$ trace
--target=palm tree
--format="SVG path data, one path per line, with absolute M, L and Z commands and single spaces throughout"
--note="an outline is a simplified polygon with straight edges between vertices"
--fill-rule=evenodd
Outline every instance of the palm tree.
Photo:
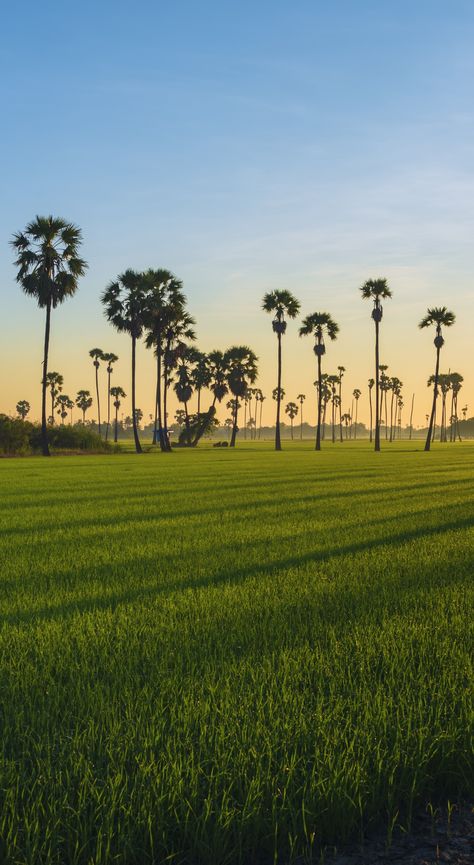
M 117 443 L 118 439 L 118 412 L 121 405 L 121 399 L 125 398 L 126 394 L 123 389 L 119 386 L 113 386 L 110 390 L 110 395 L 114 398 L 115 418 L 114 438 L 114 442 Z
M 355 402 L 355 418 L 354 435 L 354 439 L 356 439 L 357 430 L 358 414 L 358 402 L 360 398 L 361 394 L 361 390 L 357 388 L 353 390 L 353 395 Z
M 18 415 L 21 420 L 25 420 L 30 410 L 30 403 L 26 400 L 20 400 L 16 406 L 16 410 Z
M 294 419 L 298 414 L 299 410 L 297 404 L 293 402 L 289 402 L 285 408 L 285 413 L 289 416 L 291 424 L 291 438 L 293 441 L 293 423 Z
M 267 399 L 266 398 L 263 393 L 259 388 L 258 390 L 258 401 L 260 405 L 259 420 L 259 428 L 258 437 L 260 440 L 261 436 L 262 424 L 263 402 Z
M 81 232 L 79 228 L 61 218 L 51 216 L 45 217 L 36 216 L 34 220 L 27 225 L 24 231 L 14 234 L 12 245 L 17 254 L 15 264 L 18 268 L 17 279 L 26 294 L 35 297 L 39 307 L 46 309 L 43 361 L 42 390 L 42 419 L 41 424 L 42 452 L 45 457 L 50 455 L 48 443 L 47 426 L 46 401 L 47 380 L 51 317 L 51 311 L 76 292 L 79 278 L 84 274 L 87 266 L 85 261 L 77 255 L 81 242 Z
M 350 426 L 352 420 L 351 415 L 349 412 L 342 414 L 342 419 L 345 425 L 345 437 L 347 441 L 348 436 L 348 432 L 349 424 Z
M 57 399 L 58 413 L 61 418 L 61 425 L 64 425 L 64 421 L 67 416 L 67 412 L 74 406 L 74 404 L 67 394 L 60 394 Z
M 132 414 L 133 430 L 136 453 L 142 453 L 138 432 L 136 409 L 136 342 L 143 335 L 144 323 L 145 294 L 142 274 L 129 269 L 108 285 L 102 296 L 106 317 L 118 331 L 128 333 L 131 338 L 132 348 L 131 357 L 132 373 Z
M 82 411 L 83 421 L 83 426 L 85 423 L 85 418 L 86 412 L 91 406 L 93 401 L 89 391 L 89 390 L 78 390 L 76 397 L 76 406 Z
M 93 360 L 93 365 L 95 368 L 96 394 L 97 403 L 98 421 L 98 427 L 99 437 L 101 434 L 101 426 L 100 403 L 100 397 L 99 386 L 98 373 L 100 365 L 100 360 L 106 360 L 103 351 L 99 348 L 94 348 L 89 351 L 89 355 Z
M 174 386 L 174 390 L 178 401 L 184 404 L 187 445 L 191 445 L 190 422 L 188 404 L 193 394 L 194 369 L 193 366 L 196 361 L 198 352 L 194 349 L 185 345 L 179 355 L 178 370 L 178 377 Z
M 166 408 L 162 403 L 162 383 L 167 385 L 167 377 L 164 373 L 163 363 L 165 348 L 167 344 L 166 333 L 168 327 L 176 316 L 178 307 L 184 310 L 186 299 L 182 291 L 182 282 L 166 269 L 150 270 L 144 274 L 147 292 L 145 315 L 145 323 L 147 332 L 146 341 L 147 348 L 153 348 L 157 363 L 156 376 L 155 417 L 153 440 L 154 445 L 159 441 L 161 451 L 170 451 L 170 446 L 165 431 L 164 415 Z
M 193 385 L 197 394 L 197 413 L 199 418 L 201 411 L 201 391 L 209 386 L 211 379 L 208 356 L 201 351 L 198 351 L 196 355 L 195 366 L 193 372 Z
M 293 320 L 298 314 L 300 307 L 299 301 L 288 290 L 275 290 L 265 294 L 263 300 L 262 307 L 264 311 L 271 313 L 275 313 L 272 324 L 273 330 L 277 334 L 278 354 L 277 391 L 277 405 L 275 439 L 275 450 L 281 450 L 280 422 L 280 414 L 282 394 L 282 351 L 281 338 L 285 334 L 287 325 L 285 316 Z
M 385 428 L 385 439 L 388 440 L 388 424 L 387 401 L 387 395 L 390 380 L 386 373 L 389 365 L 381 364 L 379 365 L 380 379 L 380 404 L 381 402 L 380 412 L 382 412 L 384 408 Z
M 58 395 L 62 390 L 64 380 L 62 375 L 56 372 L 50 372 L 46 374 L 46 385 L 50 392 L 51 402 L 51 425 L 54 425 L 54 411 L 57 404 L 56 402 Z
M 300 405 L 300 440 L 304 439 L 303 438 L 303 404 L 306 397 L 305 394 L 301 393 L 297 395 L 297 400 L 299 401 Z
M 107 441 L 108 439 L 110 424 L 110 407 L 111 401 L 110 399 L 111 395 L 110 391 L 111 383 L 111 375 L 113 371 L 113 366 L 118 360 L 118 356 L 113 353 L 109 352 L 103 354 L 102 359 L 107 362 L 107 366 L 106 370 L 107 374 L 107 420 L 105 440 Z
M 372 397 L 372 390 L 374 386 L 375 382 L 373 378 L 368 379 L 369 400 L 370 420 L 370 426 L 369 439 L 370 443 L 372 442 L 373 420 Z
M 339 380 L 338 392 L 339 402 L 339 421 L 340 441 L 343 442 L 342 423 L 342 381 L 344 374 L 346 370 L 344 366 L 338 366 Z
M 233 409 L 233 426 L 230 447 L 235 447 L 237 433 L 238 431 L 238 412 L 240 405 L 240 400 L 245 397 L 248 387 L 255 382 L 257 375 L 257 358 L 254 352 L 248 346 L 232 346 L 225 354 L 225 360 L 227 368 L 227 383 L 230 391 L 234 397 L 232 409 Z
M 193 341 L 197 338 L 193 327 L 195 323 L 194 318 L 185 311 L 183 304 L 179 298 L 176 302 L 172 301 L 167 308 L 165 337 L 163 357 L 164 364 L 163 377 L 163 434 L 167 451 L 171 450 L 167 425 L 167 399 L 169 387 L 172 381 L 172 371 L 176 368 L 180 352 L 185 351 L 185 340 Z
M 429 452 L 432 437 L 438 392 L 438 386 L 440 353 L 441 349 L 444 344 L 444 339 L 442 335 L 442 328 L 452 326 L 455 321 L 455 314 L 444 307 L 439 307 L 429 308 L 426 315 L 419 324 L 420 330 L 435 325 L 436 327 L 436 335 L 434 340 L 434 344 L 436 349 L 436 361 L 433 388 L 433 400 L 427 437 L 424 450 Z
M 380 406 L 379 389 L 380 385 L 379 356 L 379 344 L 380 340 L 379 333 L 380 325 L 383 315 L 383 308 L 381 303 L 381 299 L 387 299 L 392 297 L 392 293 L 387 283 L 387 279 L 382 278 L 367 280 L 360 290 L 364 299 L 369 299 L 373 301 L 372 317 L 375 324 L 375 384 L 376 391 L 375 400 L 375 451 L 380 451 Z
M 317 431 L 315 449 L 319 451 L 321 447 L 322 394 L 323 388 L 322 365 L 322 358 L 326 350 L 324 340 L 325 333 L 332 341 L 336 339 L 339 328 L 337 324 L 328 313 L 314 313 L 307 316 L 303 321 L 299 331 L 299 336 L 308 335 L 314 335 L 315 339 L 314 352 L 317 358 L 318 370 L 318 398 Z

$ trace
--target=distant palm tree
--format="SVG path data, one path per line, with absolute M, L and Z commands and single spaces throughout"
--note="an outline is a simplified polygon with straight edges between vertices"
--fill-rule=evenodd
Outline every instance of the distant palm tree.
M 17 413 L 21 420 L 25 420 L 30 410 L 30 403 L 26 400 L 21 400 L 16 404 L 16 409 Z
M 370 378 L 368 382 L 369 398 L 370 420 L 370 424 L 369 441 L 372 442 L 373 422 L 372 396 L 372 390 L 374 386 L 375 382 L 373 378 Z
M 145 293 L 142 274 L 129 269 L 118 276 L 116 280 L 111 282 L 102 294 L 102 302 L 105 308 L 105 314 L 107 318 L 118 331 L 127 333 L 131 336 L 132 350 L 132 419 L 136 453 L 142 453 L 138 432 L 136 409 L 136 343 L 143 333 L 144 325 Z
M 354 439 L 356 439 L 357 432 L 358 414 L 358 402 L 360 398 L 361 394 L 361 390 L 357 388 L 353 390 L 353 395 L 355 402 L 355 416 L 354 435 Z
M 234 396 L 233 405 L 233 426 L 230 447 L 235 447 L 236 440 L 238 429 L 238 412 L 240 405 L 240 400 L 244 398 L 249 386 L 254 383 L 257 377 L 257 358 L 254 352 L 248 346 L 232 346 L 225 354 L 225 358 L 227 369 L 227 382 L 229 389 Z
M 64 380 L 62 375 L 56 372 L 50 372 L 46 374 L 46 382 L 47 388 L 49 388 L 51 400 L 51 424 L 54 425 L 54 412 L 57 405 L 56 401 L 59 394 L 62 390 Z
M 119 386 L 114 386 L 110 389 L 110 393 L 114 400 L 115 415 L 114 434 L 114 442 L 117 443 L 118 439 L 118 412 L 120 408 L 121 404 L 121 399 L 125 398 L 126 394 L 123 389 Z
M 282 351 L 281 338 L 285 334 L 287 325 L 285 316 L 293 320 L 298 314 L 300 307 L 299 301 L 288 290 L 275 290 L 265 294 L 263 300 L 262 307 L 264 311 L 271 313 L 275 313 L 272 324 L 273 330 L 277 336 L 278 349 L 277 394 L 277 405 L 275 439 L 275 450 L 281 450 L 280 420 L 280 416 L 282 393 Z
M 291 439 L 293 440 L 294 436 L 293 435 L 293 423 L 294 419 L 298 414 L 299 410 L 297 404 L 293 402 L 289 402 L 285 408 L 285 413 L 289 416 L 291 424 Z
M 113 353 L 109 352 L 110 353 L 104 353 L 102 359 L 107 362 L 107 366 L 106 370 L 107 374 L 107 419 L 105 440 L 107 441 L 108 439 L 110 424 L 110 415 L 111 395 L 110 391 L 111 383 L 111 375 L 113 371 L 113 366 L 118 360 L 118 356 Z
M 304 401 L 306 398 L 305 394 L 300 393 L 299 395 L 298 393 L 297 400 L 299 401 L 300 405 L 300 440 L 304 439 L 303 438 L 303 405 Z
M 97 403 L 98 421 L 98 427 L 99 437 L 101 434 L 101 424 L 100 401 L 99 383 L 98 374 L 99 369 L 100 365 L 100 360 L 105 360 L 103 351 L 99 348 L 94 348 L 89 351 L 89 355 L 93 360 L 93 365 L 95 368 L 96 394 Z
M 194 367 L 199 354 L 196 349 L 184 345 L 182 350 L 179 355 L 179 360 L 177 372 L 178 378 L 174 385 L 174 391 L 179 402 L 183 403 L 185 412 L 186 444 L 191 445 L 190 421 L 188 404 L 193 395 Z
M 339 380 L 338 392 L 339 402 L 339 421 L 340 441 L 343 442 L 342 425 L 342 381 L 344 374 L 346 370 L 344 366 L 338 366 Z
M 166 327 L 163 359 L 164 363 L 163 376 L 163 432 L 167 451 L 171 450 L 167 424 L 167 401 L 169 387 L 172 381 L 172 372 L 176 368 L 180 354 L 186 348 L 186 342 L 193 342 L 196 337 L 194 329 L 195 320 L 185 309 L 180 295 L 177 295 L 177 299 L 173 298 L 168 305 L 166 317 Z
M 439 307 L 429 308 L 426 315 L 419 324 L 420 330 L 435 325 L 436 327 L 436 335 L 434 340 L 434 344 L 436 348 L 436 362 L 433 387 L 433 400 L 429 425 L 427 437 L 424 450 L 429 452 L 432 437 L 438 392 L 438 386 L 440 353 L 441 349 L 444 344 L 444 339 L 442 335 L 442 328 L 452 326 L 455 321 L 455 314 L 444 307 Z
M 79 278 L 84 274 L 87 266 L 85 261 L 77 255 L 81 242 L 81 232 L 78 227 L 60 218 L 35 216 L 36 218 L 26 226 L 25 230 L 14 235 L 12 245 L 18 255 L 14 263 L 18 268 L 17 279 L 25 293 L 36 298 L 39 308 L 46 308 L 42 385 L 42 415 L 41 426 L 42 452 L 45 457 L 50 455 L 48 443 L 47 426 L 46 399 L 51 313 L 55 308 L 76 292 Z
M 317 430 L 315 450 L 321 450 L 321 433 L 323 386 L 322 367 L 322 358 L 326 350 L 324 342 L 325 333 L 333 342 L 337 337 L 339 327 L 329 314 L 324 313 L 314 313 L 306 317 L 303 321 L 299 331 L 299 336 L 308 335 L 314 335 L 315 339 L 314 352 L 317 358 L 318 370 L 318 399 Z M 340 384 L 340 376 L 338 380 Z
M 347 441 L 348 435 L 348 430 L 350 423 L 351 425 L 352 419 L 350 413 L 347 412 L 342 415 L 342 419 L 345 425 L 345 437 Z
M 266 398 L 261 390 L 259 388 L 258 397 L 258 401 L 260 405 L 259 420 L 259 428 L 258 437 L 260 440 L 261 436 L 262 424 L 263 402 L 267 399 Z
M 85 423 L 85 416 L 87 411 L 91 406 L 93 401 L 91 396 L 89 390 L 78 390 L 76 397 L 76 405 L 82 412 L 83 422 L 83 426 Z
M 61 425 L 64 425 L 64 421 L 67 416 L 68 410 L 71 410 L 74 404 L 67 394 L 60 394 L 57 399 L 58 413 L 61 418 Z
M 210 352 L 208 356 L 209 372 L 210 376 L 209 387 L 213 395 L 213 407 L 217 402 L 221 403 L 223 399 L 229 392 L 227 381 L 227 364 L 224 353 L 218 349 Z
M 386 279 L 382 278 L 367 280 L 360 290 L 364 299 L 369 299 L 373 301 L 372 317 L 375 324 L 375 385 L 376 389 L 375 402 L 375 451 L 380 451 L 380 403 L 379 392 L 380 382 L 379 378 L 380 374 L 379 367 L 379 344 L 380 340 L 379 333 L 380 324 L 383 316 L 383 308 L 381 303 L 381 299 L 387 299 L 391 297 L 392 293 L 388 286 Z

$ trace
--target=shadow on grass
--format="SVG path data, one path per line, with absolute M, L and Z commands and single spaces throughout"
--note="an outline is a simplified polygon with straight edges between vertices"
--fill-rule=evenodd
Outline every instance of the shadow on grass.
M 5 613 L 0 616 L 0 624 L 12 625 L 31 624 L 40 621 L 55 620 L 95 611 L 114 609 L 118 606 L 147 600 L 176 593 L 236 584 L 249 578 L 264 577 L 287 570 L 305 568 L 312 563 L 316 566 L 342 558 L 375 552 L 383 548 L 394 549 L 404 544 L 436 537 L 454 531 L 461 531 L 473 528 L 473 519 L 471 515 L 445 522 L 442 526 L 421 527 L 397 533 L 388 537 L 368 539 L 321 551 L 310 551 L 301 555 L 288 556 L 265 563 L 251 563 L 241 567 L 220 570 L 213 574 L 193 579 L 184 578 L 161 585 L 153 584 L 128 589 L 122 592 L 100 596 L 91 596 L 47 606 L 34 610 Z M 94 580 L 102 579 L 106 582 L 112 568 L 118 567 L 109 563 L 92 569 L 80 569 L 54 575 L 50 578 L 53 583 L 77 581 L 83 575 L 90 579 L 92 570 Z M 151 574 L 156 566 L 156 557 L 143 557 L 129 563 L 123 570 L 133 570 L 133 566 L 148 567 Z M 449 573 L 455 578 L 450 565 Z M 418 566 L 415 558 L 413 567 Z M 16 582 L 17 589 L 22 585 Z

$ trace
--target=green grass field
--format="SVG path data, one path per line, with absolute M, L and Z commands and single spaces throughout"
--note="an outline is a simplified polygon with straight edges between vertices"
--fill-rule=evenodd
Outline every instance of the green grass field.
M 269 444 L 239 445 L 235 451 L 208 448 L 160 454 L 39 458 L 0 461 L 1 501 L 1 863 L 94 865 L 157 863 L 208 865 L 316 861 L 325 844 L 339 844 L 376 826 L 409 825 L 411 812 L 431 802 L 453 801 L 472 792 L 472 580 L 474 556 L 474 445 L 437 445 L 428 455 L 420 443 L 391 445 L 375 456 L 366 444 L 329 445 L 317 455 L 310 444 L 288 444 L 276 455 Z

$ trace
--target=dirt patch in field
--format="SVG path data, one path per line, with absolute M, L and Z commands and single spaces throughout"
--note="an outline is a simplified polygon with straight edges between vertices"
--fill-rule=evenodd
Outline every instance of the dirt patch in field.
M 362 845 L 354 845 L 332 854 L 327 853 L 323 860 L 326 865 L 393 865 L 439 865 L 444 862 L 453 865 L 474 865 L 474 806 L 454 806 L 450 814 L 444 809 L 435 809 L 433 813 L 427 812 L 418 816 L 415 821 L 411 833 L 402 833 L 399 829 L 394 831 L 391 844 L 388 848 L 386 835 L 369 839 Z

